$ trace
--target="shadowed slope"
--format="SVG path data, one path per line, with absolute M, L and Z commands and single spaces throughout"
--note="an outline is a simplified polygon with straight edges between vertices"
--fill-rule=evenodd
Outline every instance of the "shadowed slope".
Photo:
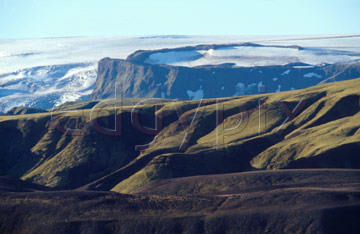
M 127 195 L 109 192 L 71 191 L 24 193 L 0 193 L 0 233 L 7 233 L 92 233 L 192 233 L 196 234 L 207 233 L 327 233 L 346 233 L 353 234 L 358 233 L 359 228 L 360 196 L 359 185 L 343 184 L 345 176 L 350 176 L 349 182 L 359 176 L 359 171 L 323 171 L 298 172 L 260 172 L 244 175 L 238 174 L 176 179 L 159 182 L 155 188 L 149 188 L 149 191 L 156 193 L 162 191 L 169 195 L 149 195 L 143 194 Z M 231 194 L 223 194 L 217 191 L 213 192 L 203 185 L 209 184 L 219 188 L 223 181 Z M 236 188 L 231 188 L 232 179 L 245 179 L 245 183 Z M 311 186 L 315 179 L 321 177 L 324 181 L 324 185 L 319 188 Z M 190 191 L 194 189 L 194 195 L 173 196 L 169 194 L 173 192 L 185 194 Z M 291 186 L 293 179 L 299 179 L 298 185 L 304 183 L 302 187 Z M 185 185 L 184 190 L 175 188 L 181 185 Z M 169 191 L 165 189 L 165 184 L 169 184 Z M 250 177 L 260 178 L 260 182 L 255 180 Z M 156 186 L 156 181 L 151 183 Z
M 229 173 L 262 169 L 301 168 L 359 168 L 359 141 L 360 79 L 317 86 L 303 90 L 273 94 L 194 101 L 182 101 L 162 103 L 159 99 L 153 100 L 150 104 L 133 106 L 118 106 L 115 101 L 102 104 L 96 103 L 92 109 L 66 112 L 59 111 L 48 113 L 13 116 L 0 116 L 1 148 L 2 152 L 0 172 L 4 175 L 10 175 L 44 185 L 61 188 L 73 188 L 132 193 L 154 179 L 173 178 L 197 175 Z M 115 112 L 118 125 L 119 132 L 112 131 L 115 127 Z M 155 113 L 161 124 L 155 129 Z M 69 104 L 68 108 L 73 109 L 77 104 Z M 82 103 L 80 107 L 88 104 Z

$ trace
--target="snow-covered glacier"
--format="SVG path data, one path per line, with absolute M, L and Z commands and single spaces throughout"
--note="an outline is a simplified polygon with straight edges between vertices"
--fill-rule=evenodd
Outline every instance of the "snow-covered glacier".
M 73 64 L 49 65 L 22 69 L 18 71 L 0 75 L 0 111 L 6 111 L 14 106 L 24 106 L 37 107 L 45 109 L 49 109 L 53 107 L 68 101 L 85 100 L 92 91 L 93 85 L 96 80 L 96 63 L 75 63 Z
M 190 67 L 202 65 L 217 64 L 232 62 L 239 66 L 250 66 L 279 65 L 296 62 L 301 62 L 309 64 L 332 63 L 352 63 L 360 61 L 360 35 L 316 35 L 314 36 L 136 36 L 53 38 L 0 40 L 0 112 L 5 112 L 15 106 L 31 106 L 49 109 L 68 101 L 85 100 L 92 91 L 96 80 L 97 72 L 97 63 L 101 58 L 108 57 L 125 59 L 128 55 L 138 50 L 152 50 L 166 48 L 173 48 L 203 44 L 253 43 L 263 45 L 267 47 L 238 47 L 214 50 L 200 51 L 169 52 L 161 54 L 154 54 L 148 58 L 147 62 L 151 64 L 165 64 Z M 310 78 L 316 79 L 316 75 L 312 74 Z M 307 49 L 299 50 L 299 46 Z

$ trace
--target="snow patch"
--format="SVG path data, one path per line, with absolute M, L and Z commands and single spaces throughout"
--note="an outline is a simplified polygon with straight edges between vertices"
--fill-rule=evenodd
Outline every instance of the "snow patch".
M 266 91 L 266 87 L 263 83 L 263 81 L 260 81 L 258 84 L 258 92 L 261 93 L 265 93 Z
M 265 86 L 262 83 L 262 81 L 258 83 L 252 83 L 248 85 L 245 84 L 241 82 L 238 82 L 235 86 L 236 92 L 232 95 L 235 96 L 241 96 L 246 95 L 255 94 L 259 92 L 259 86 L 261 90 L 264 90 Z M 262 92 L 264 91 L 260 91 Z
M 289 70 L 287 70 L 280 75 L 282 76 L 290 74 L 291 71 Z
M 313 72 L 309 73 L 308 73 L 304 75 L 304 77 L 309 78 L 315 77 L 320 79 L 321 77 L 322 79 L 322 76 Z
M 304 69 L 313 68 L 316 66 L 312 66 L 311 65 L 307 66 L 293 66 L 293 68 L 298 69 Z
M 0 58 L 5 57 L 9 57 L 7 56 L 11 55 L 5 52 L 0 52 Z
M 277 92 L 281 92 L 281 85 L 278 85 L 278 88 L 274 91 Z
M 202 90 L 202 86 L 200 86 L 200 88 L 196 91 L 187 90 L 186 92 L 190 100 L 198 100 L 203 99 L 204 95 L 204 91 Z
M 172 51 L 168 52 L 161 52 L 152 54 L 143 62 L 154 65 L 157 64 L 173 64 L 185 61 L 190 61 L 198 59 L 203 55 L 197 51 Z
M 245 95 L 246 87 L 246 85 L 244 83 L 238 82 L 235 87 L 236 91 L 234 95 L 232 96 L 240 96 Z

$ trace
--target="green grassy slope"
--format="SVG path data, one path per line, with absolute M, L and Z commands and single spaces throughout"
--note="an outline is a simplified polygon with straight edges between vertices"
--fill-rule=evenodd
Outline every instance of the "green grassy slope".
M 154 127 L 154 114 L 161 116 L 163 128 L 153 134 L 146 134 L 131 124 L 133 120 L 131 113 L 133 107 L 131 102 L 120 108 L 116 101 L 112 104 L 96 105 L 99 103 L 75 103 L 65 105 L 62 112 L 59 108 L 55 112 L 10 116 L 0 116 L 0 174 L 13 176 L 36 183 L 53 187 L 98 190 L 112 190 L 117 192 L 132 193 L 153 180 L 160 179 L 199 175 L 230 173 L 263 169 L 304 168 L 360 168 L 360 115 L 360 78 L 349 81 L 327 84 L 306 89 L 288 92 L 250 96 L 227 98 L 217 100 L 165 102 L 155 99 L 152 103 L 135 107 L 139 112 L 139 122 L 145 126 Z M 100 126 L 113 130 L 115 121 L 113 104 L 117 104 L 116 110 L 121 126 L 121 134 L 105 134 L 97 129 L 92 121 L 97 118 Z M 143 145 L 151 142 L 150 147 L 135 151 L 135 145 Z M 59 130 L 56 119 L 60 119 L 63 132 Z M 223 110 L 223 121 L 219 114 L 218 110 Z M 82 131 L 68 130 L 78 128 Z M 296 115 L 290 115 L 295 109 Z M 264 104 L 259 107 L 259 102 Z
M 204 115 L 195 124 L 194 133 L 187 149 L 182 153 L 170 151 L 179 151 L 178 147 L 183 139 L 184 132 L 177 133 L 179 122 L 172 123 L 158 135 L 153 146 L 143 153 L 144 155 L 152 150 L 167 149 L 167 153 L 155 156 L 144 168 L 114 187 L 112 191 L 127 192 L 132 192 L 150 181 L 155 179 L 207 174 L 225 173 L 258 169 L 307 168 L 360 168 L 359 157 L 360 144 L 359 115 L 360 80 L 351 81 L 315 87 L 305 90 L 260 96 L 250 96 L 224 102 L 225 115 L 224 126 L 211 125 L 214 121 L 215 104 L 205 106 Z M 291 111 L 303 100 L 303 107 L 296 117 L 281 126 L 287 116 L 284 109 L 279 103 L 279 98 Z M 245 106 L 250 111 L 245 114 L 244 126 L 228 131 L 223 131 L 236 125 L 240 118 L 239 111 L 232 115 L 232 109 L 239 106 Z M 260 98 L 264 98 L 266 105 L 265 114 L 259 114 L 256 101 Z M 219 151 L 215 150 L 217 144 L 225 147 Z M 259 126 L 259 119 L 263 124 Z M 220 135 L 216 139 L 216 134 Z

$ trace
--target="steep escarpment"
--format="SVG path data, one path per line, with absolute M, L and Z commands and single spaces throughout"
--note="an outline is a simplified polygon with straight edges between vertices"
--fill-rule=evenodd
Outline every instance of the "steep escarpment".
M 126 59 L 115 59 L 105 58 L 99 61 L 97 79 L 93 92 L 90 96 L 90 100 L 120 97 L 132 98 L 136 97 L 145 98 L 164 98 L 190 100 L 205 98 L 214 98 L 278 92 L 302 89 L 319 84 L 352 79 L 360 77 L 360 63 L 344 64 L 331 64 L 311 65 L 295 61 L 286 65 L 241 67 L 232 62 L 211 64 L 198 66 L 185 66 L 175 65 L 180 61 L 192 61 L 200 58 L 206 61 L 214 50 L 231 50 L 238 46 L 245 47 L 267 47 L 262 45 L 246 44 L 234 45 L 203 45 L 192 47 L 135 52 Z M 298 51 L 306 49 L 298 47 L 285 47 Z M 234 59 L 241 57 L 234 55 Z M 222 57 L 215 56 L 216 60 Z

